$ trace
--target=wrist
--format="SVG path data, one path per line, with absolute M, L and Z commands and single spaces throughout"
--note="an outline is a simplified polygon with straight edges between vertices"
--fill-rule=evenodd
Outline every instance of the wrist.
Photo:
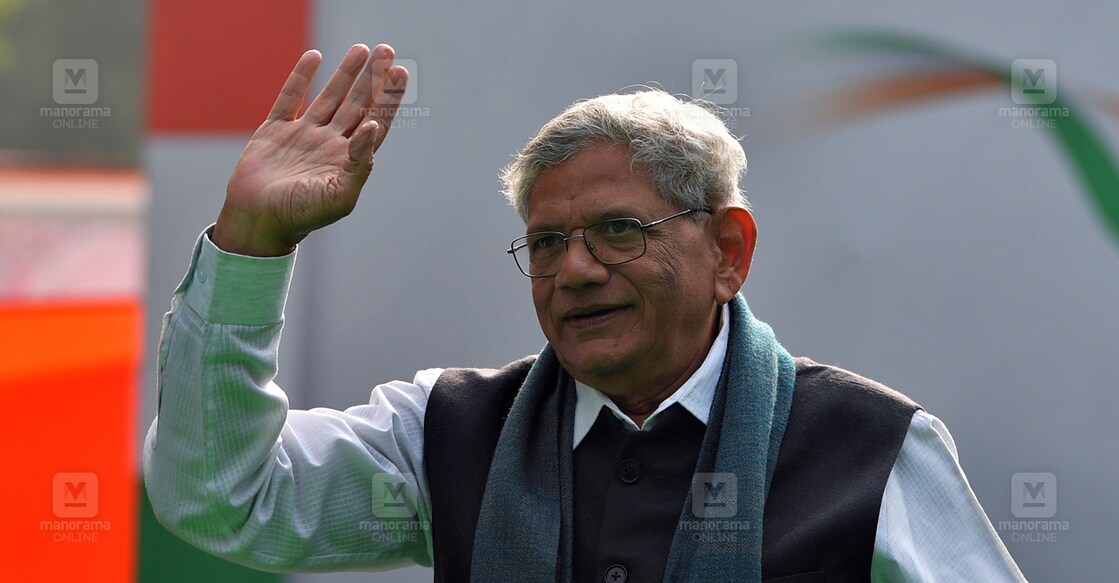
M 290 254 L 295 250 L 295 242 L 288 243 L 250 222 L 239 221 L 223 207 L 210 237 L 215 246 L 228 253 L 258 257 L 277 257 Z

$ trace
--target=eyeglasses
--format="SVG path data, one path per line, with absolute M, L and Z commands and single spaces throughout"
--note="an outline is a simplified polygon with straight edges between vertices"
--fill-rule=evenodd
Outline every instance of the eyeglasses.
M 507 252 L 513 256 L 518 267 L 524 275 L 534 278 L 552 277 L 559 272 L 570 240 L 582 238 L 592 256 L 601 263 L 607 265 L 618 265 L 638 259 L 646 253 L 647 245 L 645 231 L 672 219 L 698 212 L 713 213 L 709 207 L 685 210 L 667 217 L 643 224 L 640 220 L 633 218 L 619 218 L 607 220 L 585 227 L 581 234 L 568 236 L 564 232 L 548 231 L 532 233 L 513 240 Z

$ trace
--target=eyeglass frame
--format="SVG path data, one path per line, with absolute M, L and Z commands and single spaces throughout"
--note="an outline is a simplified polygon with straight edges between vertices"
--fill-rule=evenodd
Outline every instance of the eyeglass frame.
M 639 219 L 631 217 L 617 217 L 600 221 L 582 228 L 582 233 L 569 235 L 559 231 L 538 231 L 515 238 L 510 244 L 510 248 L 505 252 L 512 255 L 519 271 L 525 276 L 536 279 L 554 277 L 559 272 L 545 275 L 531 275 L 522 267 L 517 259 L 516 252 L 527 245 L 527 238 L 545 234 L 555 234 L 561 236 L 563 242 L 565 255 L 569 250 L 568 241 L 581 238 L 586 246 L 589 254 L 601 264 L 609 266 L 620 265 L 634 261 L 644 256 L 648 248 L 647 230 L 673 219 L 698 212 L 714 213 L 714 209 L 710 207 L 688 209 L 648 223 L 641 223 Z M 642 236 L 643 242 L 642 250 L 640 254 L 632 258 L 616 262 L 608 262 L 603 260 L 596 255 L 594 249 L 586 239 L 585 233 L 593 227 L 619 220 L 637 222 Z M 525 242 L 519 247 L 515 246 L 521 241 Z

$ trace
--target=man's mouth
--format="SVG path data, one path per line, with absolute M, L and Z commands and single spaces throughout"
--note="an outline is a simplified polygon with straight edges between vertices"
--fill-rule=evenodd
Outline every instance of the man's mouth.
M 576 328 L 589 328 L 601 325 L 607 323 L 615 316 L 628 309 L 628 306 L 593 306 L 569 310 L 564 317 L 564 323 L 569 326 Z

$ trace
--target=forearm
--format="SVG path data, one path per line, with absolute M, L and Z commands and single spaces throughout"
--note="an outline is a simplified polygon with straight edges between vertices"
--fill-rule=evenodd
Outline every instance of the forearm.
M 275 372 L 275 347 L 279 324 L 255 327 L 206 324 L 188 305 L 171 314 L 160 348 L 159 415 L 151 427 L 145 447 L 145 481 L 154 509 L 165 526 L 191 543 L 216 554 L 244 561 L 261 542 L 263 517 L 267 516 L 286 479 L 280 461 L 280 436 L 287 414 L 287 398 L 270 382 Z
M 274 383 L 283 299 L 291 268 L 275 270 L 277 260 L 243 262 L 242 273 L 229 276 L 229 268 L 211 263 L 242 261 L 218 252 L 204 239 L 166 320 L 159 350 L 159 411 L 145 445 L 144 474 L 155 514 L 168 529 L 195 545 L 234 561 L 269 570 L 321 570 L 347 568 L 380 568 L 428 560 L 426 533 L 408 540 L 374 541 L 365 527 L 378 521 L 371 507 L 373 476 L 412 476 L 408 488 L 420 519 L 427 518 L 421 459 L 422 442 L 408 438 L 421 421 L 427 394 L 409 383 L 384 385 L 374 390 L 374 397 L 395 400 L 380 407 L 366 405 L 346 411 L 289 411 L 286 396 Z
M 287 398 L 272 382 L 276 372 L 276 354 L 281 326 L 283 301 L 290 269 L 262 263 L 247 266 L 272 269 L 232 283 L 214 280 L 222 270 L 215 263 L 224 259 L 205 247 L 209 244 L 204 235 L 197 243 L 190 270 L 174 296 L 171 312 L 165 316 L 158 354 L 158 416 L 151 426 L 145 446 L 145 480 L 156 514 L 169 529 L 194 544 L 221 555 L 234 557 L 249 550 L 254 543 L 253 511 L 268 510 L 249 506 L 255 500 L 268 501 L 258 493 L 281 487 L 274 481 L 279 451 L 280 437 L 287 415 Z M 244 289 L 245 285 L 259 285 L 262 289 Z M 223 295 L 238 296 L 234 303 Z

